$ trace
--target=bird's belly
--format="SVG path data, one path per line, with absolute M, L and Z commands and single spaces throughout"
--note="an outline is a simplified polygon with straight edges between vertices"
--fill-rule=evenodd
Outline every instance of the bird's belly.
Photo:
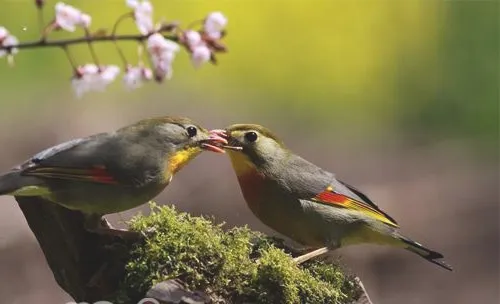
M 304 245 L 314 247 L 321 247 L 325 246 L 335 248 L 339 247 L 343 245 L 348 245 L 344 241 L 355 231 L 363 226 L 355 217 L 341 212 L 334 214 L 336 212 L 335 208 L 320 205 L 313 202 L 306 202 L 293 198 L 289 198 L 285 200 L 279 199 L 273 199 L 269 197 L 262 197 L 258 199 L 247 201 L 249 207 L 252 211 L 263 223 L 279 233 L 294 240 L 295 241 Z M 350 243 L 359 241 L 353 239 Z M 326 211 L 322 208 L 327 208 Z M 368 231 L 366 236 L 369 236 Z
M 159 194 L 167 185 L 155 185 L 139 187 L 130 187 L 110 185 L 94 184 L 87 184 L 75 186 L 74 184 L 59 184 L 55 187 L 51 187 L 51 193 L 47 198 L 52 201 L 61 205 L 69 209 L 81 211 L 85 213 L 106 214 L 121 212 L 141 205 L 148 202 Z
M 288 201 L 286 205 L 280 203 L 275 200 L 263 200 L 249 205 L 249 206 L 252 211 L 263 223 L 279 233 L 299 243 L 307 246 L 320 247 L 325 246 L 328 238 L 325 234 L 325 231 L 321 230 L 317 222 L 300 207 L 300 200 Z
M 329 238 L 327 234 L 328 230 L 321 229 L 321 223 L 316 220 L 310 213 L 303 209 L 299 200 L 292 198 L 284 200 L 282 199 L 273 199 L 272 195 L 263 197 L 259 197 L 253 192 L 252 199 L 248 199 L 248 195 L 244 195 L 248 206 L 252 212 L 262 223 L 279 233 L 303 245 L 315 247 L 321 247 L 327 245 Z
M 246 174 L 238 177 L 242 193 L 249 208 L 256 217 L 267 226 L 279 233 L 297 242 L 307 246 L 318 247 L 328 246 L 337 247 L 343 238 L 353 227 L 353 221 L 348 218 L 343 217 L 342 213 L 337 216 L 331 212 L 332 207 L 329 207 L 313 202 L 304 201 L 282 191 L 270 183 L 265 181 L 262 176 L 255 174 Z
M 393 228 L 368 217 L 359 211 L 322 205 L 311 201 L 303 201 L 302 204 L 307 213 L 311 215 L 311 222 L 316 223 L 321 231 L 323 231 L 322 236 L 328 246 L 335 248 L 363 243 L 384 244 L 396 244 L 392 236 Z

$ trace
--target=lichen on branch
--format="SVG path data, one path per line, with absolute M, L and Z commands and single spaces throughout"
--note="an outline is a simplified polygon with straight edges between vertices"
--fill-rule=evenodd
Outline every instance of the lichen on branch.
M 184 283 L 187 289 L 203 291 L 210 296 L 214 303 L 351 303 L 360 292 L 353 277 L 345 273 L 338 264 L 321 261 L 307 262 L 299 266 L 294 263 L 290 254 L 286 253 L 281 243 L 260 233 L 252 231 L 247 228 L 235 228 L 225 231 L 222 225 L 214 224 L 211 220 L 176 211 L 174 207 L 159 207 L 153 204 L 151 214 L 147 216 L 138 215 L 131 222 L 131 229 L 139 232 L 146 236 L 144 240 L 134 245 L 129 262 L 126 267 L 126 276 L 121 284 L 118 299 L 121 303 L 130 303 L 142 298 L 153 284 L 172 279 L 178 279 Z

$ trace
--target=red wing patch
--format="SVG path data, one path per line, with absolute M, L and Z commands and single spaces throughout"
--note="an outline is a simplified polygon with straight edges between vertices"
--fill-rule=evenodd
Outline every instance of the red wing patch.
M 386 224 L 394 227 L 398 227 L 397 223 L 383 212 L 374 208 L 370 205 L 366 203 L 359 201 L 349 197 L 342 194 L 336 193 L 330 186 L 326 190 L 320 193 L 313 198 L 313 200 L 322 203 L 337 207 L 345 208 L 362 212 L 363 213 L 385 223 Z
M 112 177 L 104 166 L 95 166 L 94 168 L 90 170 L 91 172 L 91 176 L 93 177 L 94 181 L 102 183 L 116 184 L 117 182 L 113 176 Z
M 116 184 L 118 183 L 114 177 L 110 175 L 104 166 L 95 166 L 90 169 L 71 168 L 57 167 L 34 167 L 26 169 L 22 174 L 28 175 L 37 176 L 45 178 L 50 178 L 66 180 L 70 180 L 91 182 L 109 184 Z
M 329 202 L 341 205 L 347 204 L 349 202 L 349 198 L 340 194 L 334 192 L 327 189 L 327 190 L 319 194 L 314 198 L 316 199 L 325 202 Z

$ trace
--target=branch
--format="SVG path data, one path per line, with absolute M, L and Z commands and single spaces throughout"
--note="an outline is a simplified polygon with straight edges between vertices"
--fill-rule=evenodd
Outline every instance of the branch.
M 136 41 L 141 42 L 147 39 L 153 33 L 146 35 L 130 35 L 132 34 L 124 35 L 115 35 L 95 36 L 75 38 L 71 39 L 53 40 L 52 41 L 42 40 L 20 43 L 16 45 L 8 46 L 0 46 L 0 50 L 9 51 L 14 48 L 20 49 L 60 47 L 63 48 L 72 45 L 93 42 L 91 43 L 98 42 L 125 41 Z M 164 35 L 165 38 L 172 41 L 178 41 L 178 37 L 171 35 Z
M 227 51 L 226 46 L 219 41 L 226 35 L 227 18 L 220 12 L 211 12 L 204 18 L 197 21 L 201 28 L 195 30 L 190 28 L 183 30 L 178 22 L 167 22 L 163 21 L 155 23 L 153 19 L 153 5 L 148 1 L 127 1 L 127 12 L 118 17 L 113 26 L 110 35 L 103 28 L 95 32 L 91 31 L 92 16 L 70 5 L 60 2 L 55 5 L 55 16 L 49 24 L 43 26 L 43 9 L 45 1 L 41 0 L 35 0 L 40 23 L 41 35 L 40 40 L 28 42 L 21 42 L 4 27 L 0 25 L 0 58 L 6 57 L 10 66 L 14 66 L 14 57 L 21 49 L 35 49 L 51 47 L 57 47 L 63 49 L 72 67 L 72 85 L 78 98 L 91 91 L 102 91 L 117 78 L 121 71 L 120 67 L 110 64 L 102 64 L 93 44 L 97 42 L 112 42 L 115 47 L 122 62 L 124 71 L 123 82 L 127 89 L 136 89 L 144 83 L 154 79 L 158 82 L 171 78 L 173 71 L 172 63 L 182 46 L 191 57 L 192 64 L 196 69 L 209 62 L 216 64 L 215 54 Z M 150 67 L 145 66 L 140 55 L 138 64 L 129 63 L 117 41 L 137 41 L 142 56 L 142 49 L 145 44 L 150 60 Z M 87 44 L 92 58 L 92 63 L 79 65 L 70 53 L 69 46 L 83 43 Z M 48 40 L 48 36 L 53 32 L 60 30 L 72 32 L 83 29 L 84 37 L 58 40 Z M 134 21 L 140 34 L 128 34 L 116 35 L 119 25 L 124 21 L 129 19 Z
M 15 197 L 44 254 L 48 264 L 54 275 L 56 281 L 60 287 L 76 300 L 84 300 L 92 303 L 112 296 L 124 274 L 124 267 L 128 258 L 127 245 L 121 240 L 90 233 L 84 229 L 84 218 L 82 213 L 70 210 L 53 203 L 37 197 Z

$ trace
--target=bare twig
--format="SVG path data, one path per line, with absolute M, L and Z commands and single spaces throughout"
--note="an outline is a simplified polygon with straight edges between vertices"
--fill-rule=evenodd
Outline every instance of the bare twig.
M 65 45 L 61 47 L 64 51 L 67 57 L 67 58 L 71 65 L 74 72 L 76 73 L 77 71 L 77 66 L 67 46 L 68 45 Z
M 132 18 L 134 16 L 132 12 L 128 12 L 128 13 L 122 15 L 118 18 L 113 26 L 112 33 L 112 34 L 110 35 L 115 36 L 119 25 L 126 19 L 128 18 Z
M 44 27 L 45 21 L 44 23 L 43 6 L 41 3 L 38 7 L 38 1 L 37 3 L 37 13 L 38 19 L 39 29 L 42 35 L 43 35 Z
M 206 21 L 203 19 L 199 19 L 201 20 L 196 20 L 192 22 L 189 24 L 188 25 L 186 28 L 187 30 L 191 30 L 193 28 L 198 24 L 202 24 Z
M 125 68 L 126 67 L 128 66 L 128 62 L 125 55 L 123 51 L 120 47 L 116 41 L 114 41 L 114 44 L 121 60 Z
M 88 28 L 85 28 L 85 35 L 88 39 L 89 38 L 87 42 L 88 42 L 89 52 L 90 50 L 91 55 L 96 66 L 98 66 L 100 69 L 99 61 L 96 53 L 94 49 L 92 44 L 92 40 L 90 39 L 92 36 Z
M 129 12 L 119 17 L 115 23 L 113 27 L 111 35 L 114 37 L 116 36 L 116 33 L 118 29 L 118 26 L 125 20 L 134 16 L 132 12 Z M 113 42 L 125 68 L 128 66 L 128 62 L 125 55 L 123 51 L 120 47 L 115 39 Z
M 52 20 L 48 25 L 44 26 L 41 24 L 42 27 L 41 32 L 41 37 L 40 41 L 46 41 L 48 35 L 58 27 L 56 22 L 54 21 L 56 20 Z
M 148 37 L 155 33 L 149 33 L 151 34 L 143 35 L 139 34 L 135 35 L 115 35 L 117 36 L 109 35 L 100 36 L 82 37 L 70 39 L 52 40 L 54 41 L 41 40 L 21 43 L 16 45 L 0 46 L 0 50 L 10 51 L 10 50 L 15 48 L 20 49 L 28 49 L 50 47 L 66 47 L 70 45 L 86 43 L 92 42 L 93 43 L 98 42 L 123 41 L 142 41 L 147 40 Z M 164 38 L 174 41 L 178 41 L 178 37 L 174 35 L 165 35 Z

